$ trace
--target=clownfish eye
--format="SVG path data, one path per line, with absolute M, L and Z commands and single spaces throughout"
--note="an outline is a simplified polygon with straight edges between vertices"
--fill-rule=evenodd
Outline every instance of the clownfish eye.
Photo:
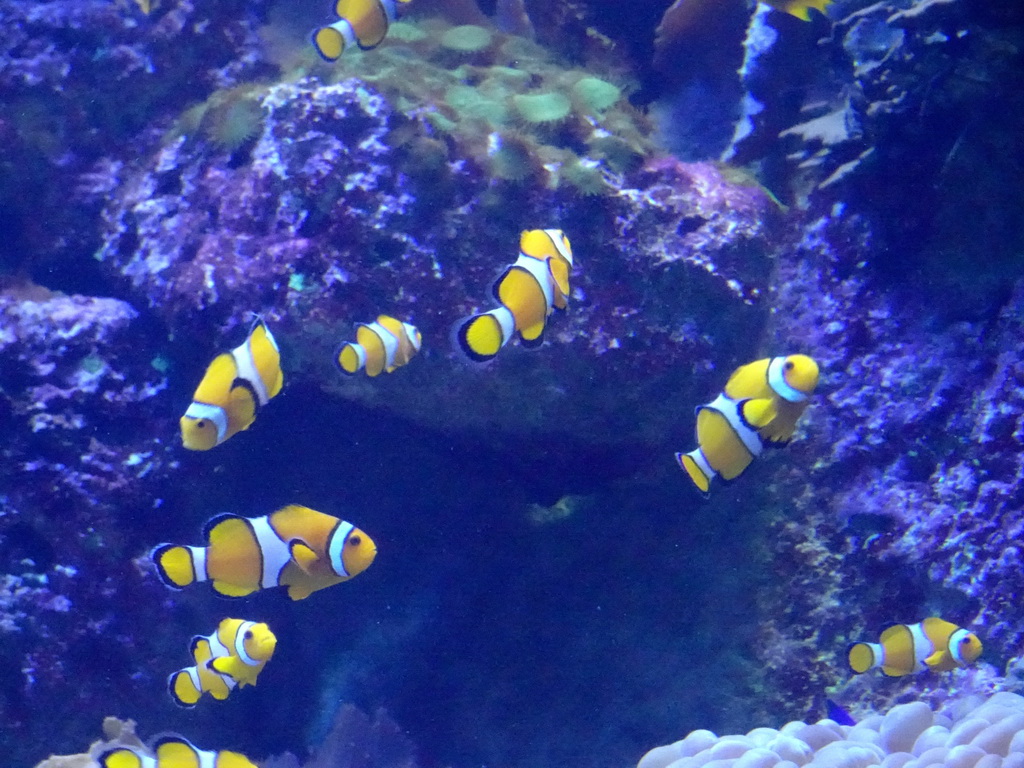
M 251 630 L 247 630 L 244 634 L 244 639 L 248 640 L 253 638 L 253 633 Z
M 361 539 L 358 535 L 354 535 L 349 538 L 349 543 L 354 546 L 357 546 L 361 544 Z
M 964 637 L 961 641 L 961 645 L 969 645 L 971 642 L 972 638 L 968 637 Z
M 792 370 L 795 366 L 793 362 L 791 361 L 787 361 L 784 365 L 784 369 L 787 370 Z
M 207 422 L 203 419 L 201 419 L 196 422 L 196 426 L 201 429 L 205 427 Z

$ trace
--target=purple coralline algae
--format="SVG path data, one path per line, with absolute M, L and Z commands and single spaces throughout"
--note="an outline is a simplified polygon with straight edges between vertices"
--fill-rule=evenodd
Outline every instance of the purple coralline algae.
M 982 691 L 1019 685 L 998 677 L 1024 641 L 1024 618 L 1017 597 L 1024 588 L 1019 561 L 1024 501 L 1024 420 L 1021 319 L 1024 308 L 1024 282 L 1019 280 L 993 315 L 975 320 L 951 320 L 944 314 L 965 298 L 950 297 L 940 314 L 927 305 L 927 295 L 884 283 L 869 261 L 877 245 L 866 221 L 837 207 L 806 223 L 791 255 L 781 260 L 774 287 L 770 338 L 775 345 L 808 349 L 821 363 L 823 375 L 815 406 L 809 410 L 787 470 L 774 471 L 761 499 L 767 508 L 780 510 L 771 535 L 771 568 L 784 579 L 775 599 L 763 602 L 761 657 L 772 686 L 799 712 L 818 707 L 829 688 L 864 706 L 939 694 L 945 689 Z M 980 668 L 942 677 L 923 674 L 894 680 L 869 673 L 851 682 L 844 651 L 849 642 L 874 639 L 889 622 L 913 622 L 935 613 L 974 630 L 986 645 Z
M 757 315 L 770 267 L 764 248 L 779 210 L 763 190 L 712 165 L 656 160 L 633 172 L 607 175 L 612 186 L 606 194 L 583 196 L 573 187 L 530 183 L 521 189 L 490 178 L 473 158 L 453 156 L 425 170 L 416 146 L 401 145 L 401 136 L 415 130 L 428 138 L 435 132 L 421 114 L 398 111 L 379 91 L 356 79 L 325 85 L 307 80 L 268 87 L 259 99 L 259 129 L 249 144 L 234 152 L 211 153 L 203 140 L 180 136 L 118 172 L 122 181 L 103 214 L 103 244 L 98 253 L 104 269 L 131 282 L 133 295 L 177 333 L 212 339 L 256 310 L 270 319 L 287 352 L 298 347 L 308 377 L 346 397 L 369 401 L 435 425 L 440 416 L 448 429 L 530 431 L 553 422 L 574 423 L 580 435 L 602 441 L 651 435 L 692 408 L 679 393 L 713 365 L 708 353 L 749 355 L 745 340 L 730 333 L 738 321 Z M 537 227 L 560 227 L 569 234 L 578 260 L 569 312 L 552 320 L 548 343 L 537 357 L 514 348 L 503 351 L 492 365 L 480 370 L 457 363 L 448 339 L 450 325 L 476 309 L 489 309 L 489 282 L 517 253 L 519 231 Z M 424 355 L 383 388 L 360 380 L 343 381 L 331 367 L 331 351 L 356 322 L 382 311 L 414 322 L 424 334 Z M 612 381 L 627 367 L 658 372 L 656 397 L 641 386 L 626 398 L 646 401 L 643 411 L 631 408 Z M 472 390 L 475 403 L 495 402 L 495 408 L 454 408 Z M 440 144 L 446 156 L 460 146 Z M 581 374 L 591 384 L 573 387 Z M 508 193 L 520 198 L 511 210 Z M 593 386 L 594 376 L 610 386 Z
M 49 738 L 79 738 L 82 725 L 73 714 L 110 696 L 115 675 L 130 667 L 138 646 L 133 625 L 159 605 L 157 586 L 145 582 L 131 562 L 138 546 L 131 533 L 134 516 L 151 514 L 168 488 L 166 479 L 176 465 L 161 427 L 172 427 L 154 406 L 167 386 L 160 359 L 143 343 L 148 335 L 135 310 L 118 299 L 61 295 L 37 287 L 8 285 L 0 294 L 0 418 L 4 435 L 0 496 L 0 628 L 4 674 L 0 705 L 5 725 L 2 746 L 15 763 L 27 748 L 33 755 Z M 69 680 L 76 681 L 76 697 L 65 696 Z M 151 597 L 135 602 L 126 596 Z

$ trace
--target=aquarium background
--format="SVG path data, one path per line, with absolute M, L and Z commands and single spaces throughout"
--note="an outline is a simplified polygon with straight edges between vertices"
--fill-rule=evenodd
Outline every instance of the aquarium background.
M 799 20 L 780 3 L 669 2 L 413 0 L 378 48 L 319 62 L 308 32 L 337 18 L 329 2 L 264 0 L 0 0 L 0 660 L 0 748 L 9 767 L 87 751 L 106 716 L 135 720 L 140 736 L 176 731 L 205 749 L 238 749 L 266 766 L 624 766 L 699 727 L 725 734 L 823 717 L 830 697 L 861 719 L 901 702 L 940 704 L 977 693 L 1021 690 L 1024 392 L 1021 91 L 1024 10 L 995 0 L 837 0 Z M 175 593 L 160 585 L 147 553 L 159 542 L 200 544 L 203 522 L 220 512 L 261 516 L 293 502 L 350 520 L 373 536 L 380 553 L 367 573 L 294 604 L 278 589 L 227 602 L 200 585 Z M 796 351 L 816 358 L 823 376 L 793 439 L 702 499 L 672 457 L 694 447 L 694 408 L 713 399 L 739 364 Z M 571 239 L 576 262 L 567 312 L 555 314 L 539 350 L 512 342 L 487 366 L 469 364 L 449 342 L 453 322 L 494 305 L 489 285 L 516 256 L 521 229 L 562 228 Z M 256 312 L 279 339 L 286 385 L 247 430 L 207 453 L 182 449 L 177 424 L 212 357 L 244 340 Z M 256 686 L 182 711 L 166 695 L 166 675 L 190 663 L 187 643 L 229 614 L 269 622 L 279 646 Z M 979 633 L 986 652 L 971 669 L 893 678 L 849 673 L 846 645 L 934 614 Z M 335 348 L 383 311 L 417 324 L 424 350 L 391 375 L 342 377 L 332 359 Z

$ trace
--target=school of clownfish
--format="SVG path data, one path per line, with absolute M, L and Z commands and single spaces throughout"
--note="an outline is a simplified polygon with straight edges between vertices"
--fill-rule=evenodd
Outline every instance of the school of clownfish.
M 160 580 L 173 590 L 208 581 L 217 595 L 239 598 L 263 589 L 284 588 L 291 600 L 302 600 L 318 591 L 353 578 L 369 568 L 378 552 L 372 539 L 352 523 L 294 503 L 261 517 L 249 518 L 226 513 L 207 521 L 201 546 L 160 544 L 149 553 Z M 674 456 L 698 492 L 706 498 L 716 476 L 728 481 L 738 478 L 764 449 L 789 443 L 819 381 L 818 363 L 804 354 L 761 359 L 735 369 L 717 398 L 696 408 L 695 449 Z M 457 321 L 451 334 L 457 350 L 472 362 L 487 363 L 517 335 L 525 348 L 540 347 L 551 314 L 567 308 L 574 260 L 569 239 L 560 229 L 541 229 L 522 232 L 518 257 L 494 282 L 492 291 L 498 307 Z M 182 443 L 189 450 L 208 451 L 251 426 L 260 410 L 283 389 L 280 349 L 265 322 L 259 318 L 240 347 L 216 356 L 209 364 L 180 423 Z M 193 637 L 189 647 L 190 664 L 168 675 L 168 694 L 179 707 L 195 707 L 205 695 L 222 702 L 236 689 L 253 685 L 275 651 L 277 639 L 266 623 L 225 617 L 210 635 Z M 849 668 L 858 675 L 874 668 L 895 677 L 926 670 L 940 672 L 970 665 L 983 651 L 978 635 L 934 616 L 916 624 L 896 624 L 884 629 L 877 642 L 852 643 L 847 652 Z M 422 348 L 422 335 L 413 324 L 382 314 L 373 322 L 356 325 L 355 340 L 341 344 L 335 354 L 336 367 L 347 376 L 363 371 L 371 378 L 404 367 Z M 337 21 L 313 31 L 312 42 L 321 58 L 333 62 L 350 48 L 372 49 L 382 42 L 402 0 L 336 0 Z M 180 736 L 160 736 L 146 749 L 122 746 L 100 750 L 95 758 L 103 768 L 256 768 L 254 763 L 236 751 L 203 751 Z M 809 7 L 823 11 L 832 0 L 778 0 L 771 5 L 807 21 Z
M 161 582 L 178 591 L 198 582 L 209 582 L 216 595 L 237 598 L 280 586 L 293 601 L 358 576 L 372 564 L 378 551 L 372 539 L 351 522 L 293 503 L 262 517 L 248 518 L 232 514 L 219 515 L 206 522 L 202 545 L 159 544 L 149 553 Z M 818 384 L 819 368 L 810 356 L 795 354 L 753 361 L 734 370 L 718 397 L 696 408 L 695 449 L 674 457 L 697 491 L 706 498 L 716 476 L 728 481 L 739 477 L 765 447 L 786 445 Z M 524 347 L 539 347 L 551 315 L 568 307 L 574 258 L 569 238 L 559 229 L 536 229 L 521 233 L 518 258 L 493 282 L 492 292 L 499 306 L 455 322 L 451 335 L 456 349 L 472 362 L 487 363 L 517 334 Z M 260 410 L 282 390 L 284 380 L 278 346 L 264 319 L 258 318 L 242 345 L 216 356 L 209 364 L 180 422 L 182 444 L 189 450 L 207 451 L 251 426 Z M 210 635 L 193 637 L 189 649 L 191 664 L 171 673 L 166 682 L 170 696 L 179 707 L 195 707 L 204 696 L 224 701 L 235 689 L 253 685 L 275 651 L 277 639 L 266 623 L 225 617 Z M 891 677 L 927 670 L 939 672 L 967 666 L 981 656 L 982 644 L 975 634 L 935 616 L 915 624 L 897 624 L 884 629 L 877 642 L 856 642 L 848 648 L 849 669 L 858 674 L 878 668 Z M 422 347 L 422 337 L 416 326 L 382 313 L 374 322 L 356 325 L 355 340 L 342 343 L 335 353 L 336 365 L 345 375 L 390 373 L 407 364 Z M 226 768 L 255 766 L 247 757 L 231 751 L 206 752 L 177 735 L 158 738 L 147 750 L 121 746 L 100 752 L 95 758 L 103 768 L 162 768 L 211 765 Z

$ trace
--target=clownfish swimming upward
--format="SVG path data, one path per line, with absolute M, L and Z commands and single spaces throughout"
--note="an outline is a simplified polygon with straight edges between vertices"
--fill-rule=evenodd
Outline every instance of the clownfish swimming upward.
M 138 747 L 120 747 L 102 750 L 93 757 L 101 768 L 201 768 L 208 766 L 219 768 L 259 768 L 243 754 L 230 751 L 207 751 L 199 749 L 185 739 L 177 736 L 164 736 L 153 743 L 151 751 Z
M 930 617 L 916 624 L 895 624 L 884 630 L 877 643 L 860 642 L 850 645 L 848 652 L 848 662 L 853 672 L 858 674 L 880 667 L 885 675 L 897 677 L 925 670 L 941 672 L 967 666 L 977 660 L 982 651 L 982 643 L 976 634 L 938 617 Z
M 273 654 L 276 647 L 276 637 L 266 624 L 226 617 L 210 636 L 195 636 L 191 641 L 190 652 L 195 664 L 171 674 L 168 679 L 168 689 L 173 700 L 180 706 L 193 707 L 205 692 L 217 700 L 225 700 L 234 688 L 256 684 L 257 677 Z
M 180 420 L 181 435 L 184 447 L 191 450 L 209 450 L 252 425 L 259 409 L 280 392 L 283 382 L 279 351 L 275 339 L 261 318 L 255 324 L 243 344 L 229 352 L 218 355 L 209 365 L 193 396 L 192 402 Z
M 791 355 L 760 360 L 740 367 L 730 377 L 723 392 L 713 402 L 697 407 L 696 435 L 698 447 L 689 453 L 676 453 L 676 459 L 702 494 L 707 495 L 712 479 L 718 474 L 728 481 L 739 476 L 762 451 L 765 443 L 776 445 L 785 443 L 792 437 L 797 422 L 818 382 L 819 374 L 817 363 L 806 355 Z
M 421 349 L 422 337 L 417 327 L 386 315 L 379 315 L 375 322 L 357 325 L 356 341 L 343 344 L 336 353 L 336 361 L 341 372 L 351 375 L 364 368 L 368 376 L 374 377 L 383 372 L 390 373 L 399 367 L 404 366 Z
M 313 592 L 350 579 L 363 572 L 375 559 L 376 546 L 370 537 L 350 523 L 300 505 L 288 505 L 266 516 L 255 518 L 226 514 L 213 517 L 203 530 L 208 546 L 184 546 L 161 544 L 152 550 L 151 557 L 163 582 L 172 589 L 181 589 L 195 582 L 210 581 L 215 592 L 226 597 L 241 597 L 262 589 L 284 586 L 292 600 L 303 600 Z
M 560 229 L 524 231 L 521 235 L 519 258 L 503 272 L 493 285 L 493 295 L 502 304 L 498 308 L 469 317 L 456 324 L 454 335 L 459 349 L 474 362 L 487 362 L 518 332 L 525 347 L 538 347 L 542 342 L 547 320 L 554 310 L 566 308 L 570 290 L 569 275 L 574 265 L 573 256 L 569 239 Z
M 356 47 L 365 50 L 373 49 L 383 41 L 387 34 L 390 24 L 396 20 L 396 5 L 406 3 L 411 0 L 336 0 L 335 12 L 339 20 L 330 25 L 317 28 L 312 34 L 312 42 L 318 54 L 326 61 L 333 62 L 340 58 L 346 49 Z

